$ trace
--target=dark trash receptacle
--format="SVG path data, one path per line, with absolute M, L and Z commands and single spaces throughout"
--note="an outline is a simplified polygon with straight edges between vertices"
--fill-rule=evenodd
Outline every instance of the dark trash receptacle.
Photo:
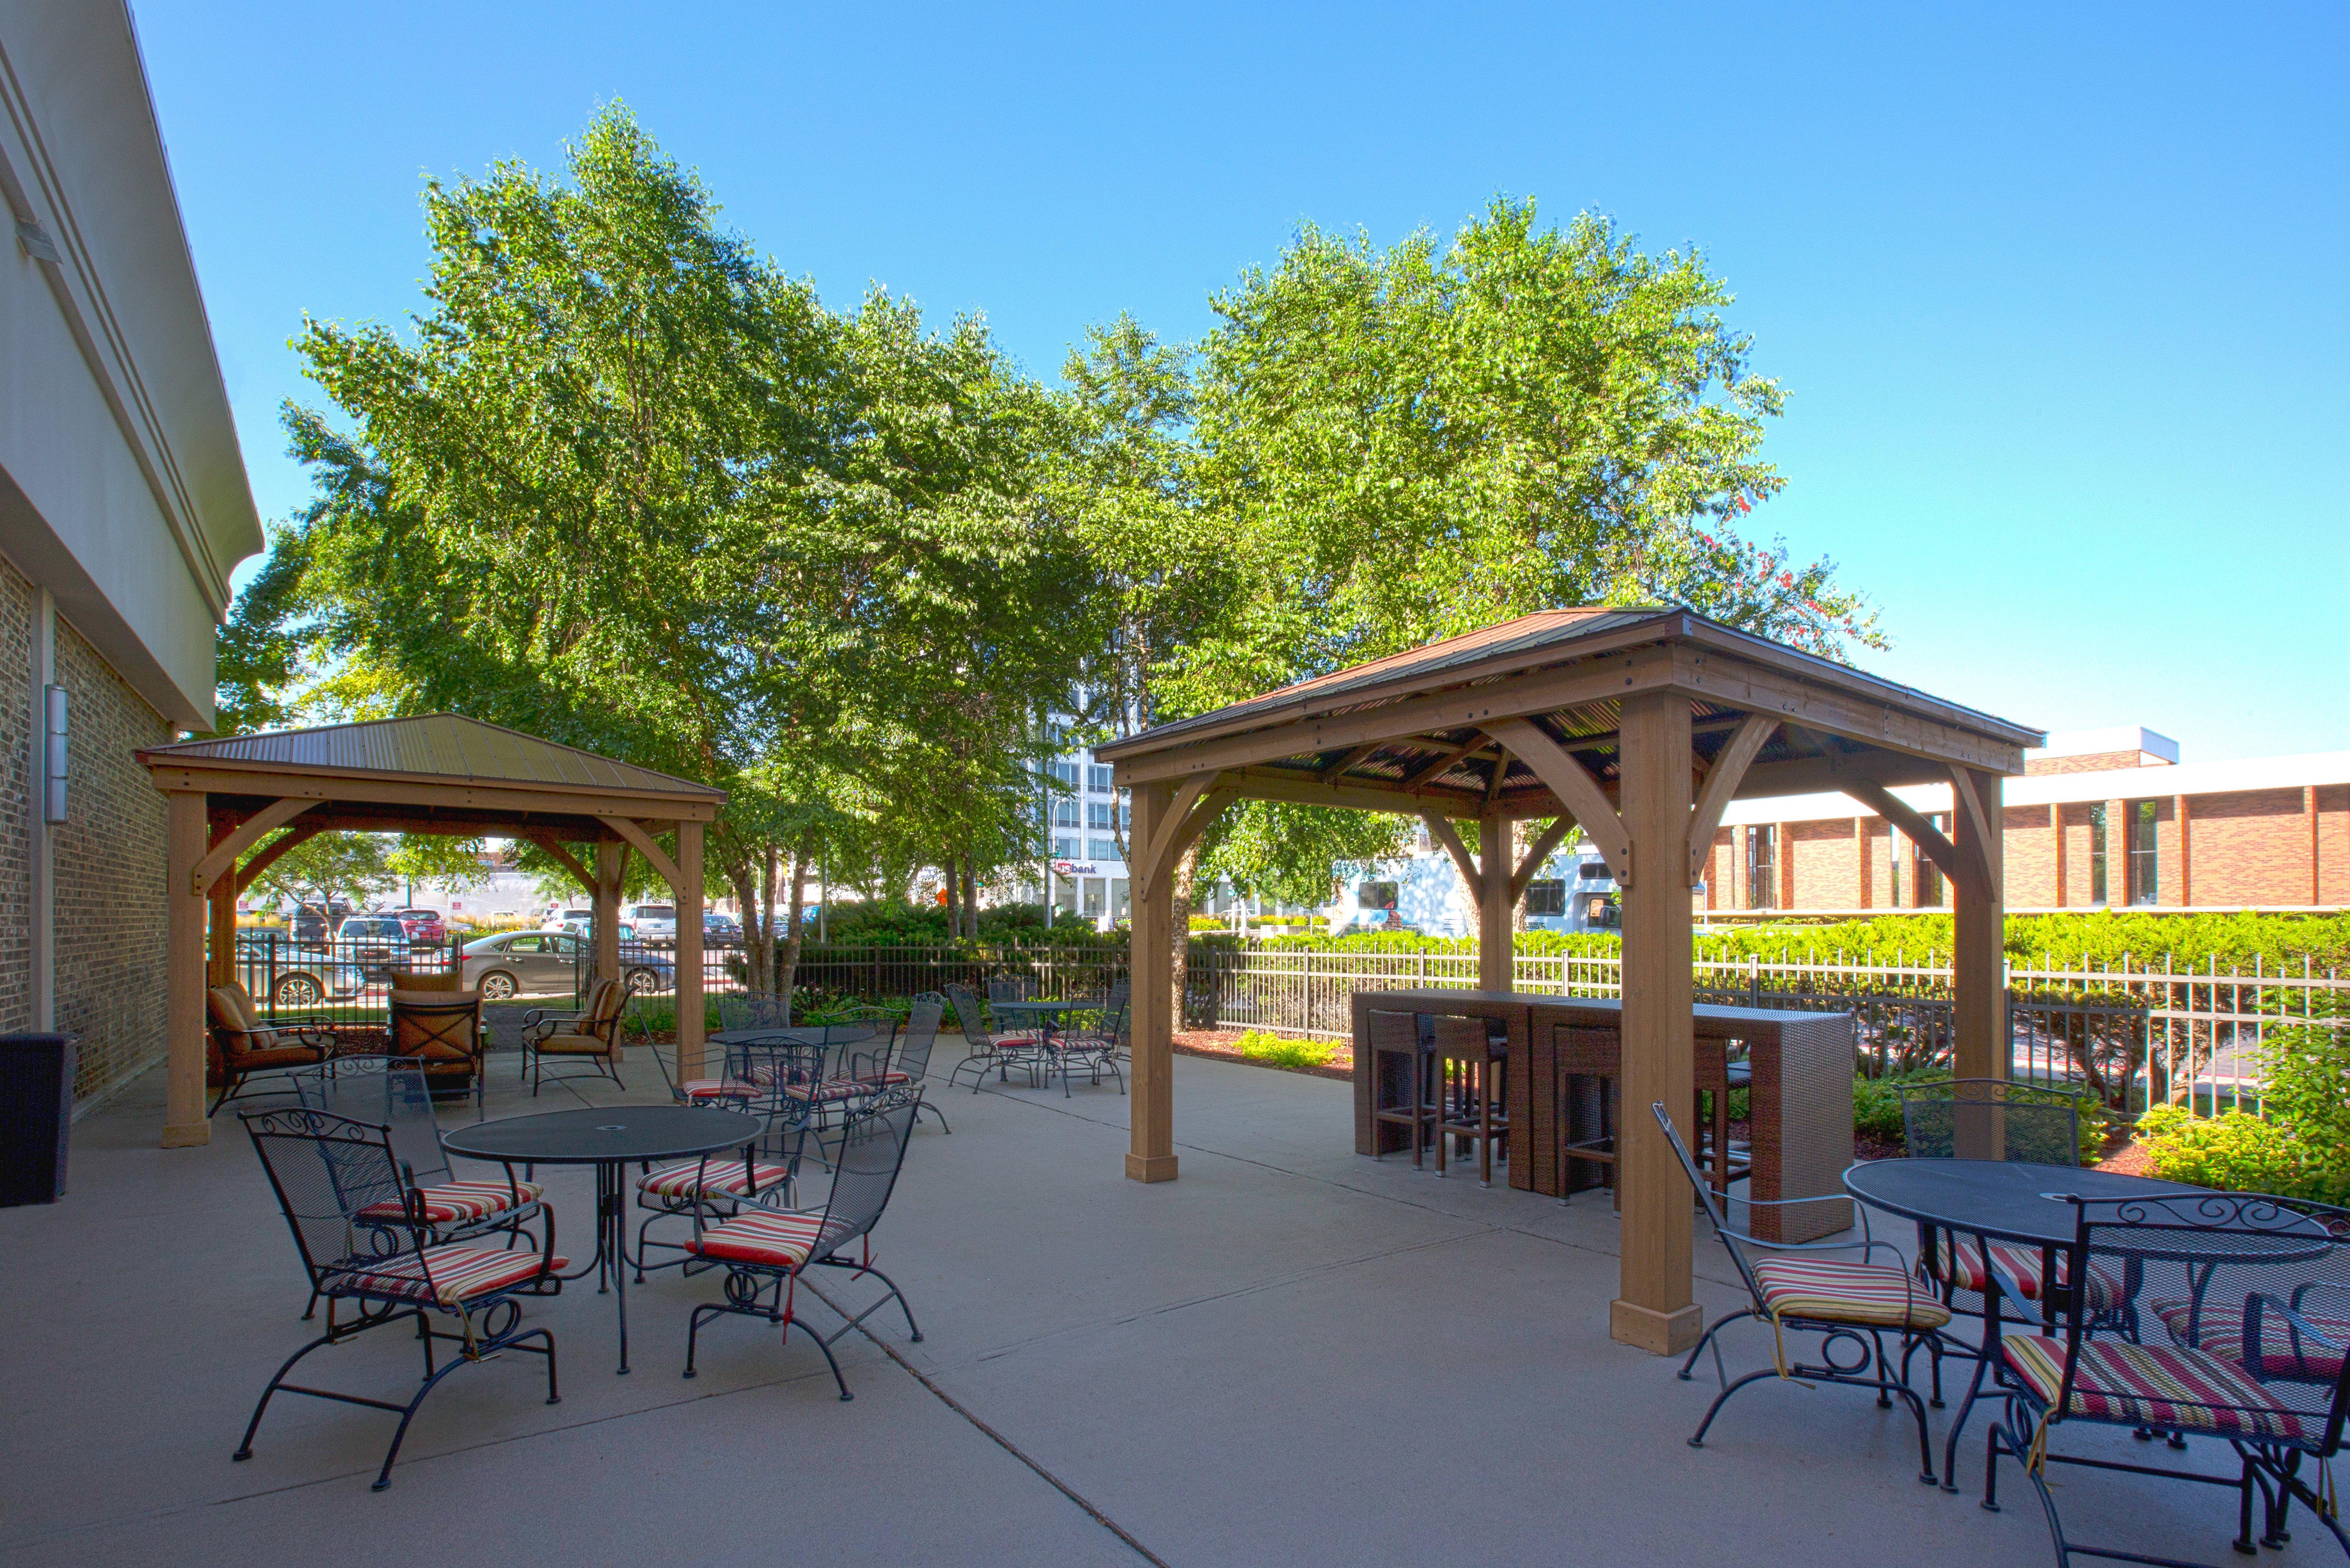
M 0 1034 L 0 1207 L 54 1201 L 64 1193 L 75 1075 L 75 1038 L 69 1034 Z

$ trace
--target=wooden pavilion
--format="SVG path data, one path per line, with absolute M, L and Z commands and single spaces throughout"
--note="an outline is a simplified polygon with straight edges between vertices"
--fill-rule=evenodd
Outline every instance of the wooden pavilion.
M 1418 815 L 1456 862 L 1477 905 L 1481 990 L 1513 990 L 1513 912 L 1529 880 L 1571 830 L 1596 844 L 1623 893 L 1622 1282 L 1610 1320 L 1614 1337 L 1666 1355 L 1693 1344 L 1701 1321 L 1691 1294 L 1691 1204 L 1673 1156 L 1645 1106 L 1690 1105 L 1692 1081 L 1692 887 L 1704 874 L 1723 810 L 1731 800 L 1840 790 L 1893 824 L 1939 867 L 1955 892 L 1956 1067 L 1960 1076 L 2005 1075 L 2006 997 L 2002 967 L 2002 784 L 2043 734 L 1669 606 L 1548 610 L 1334 673 L 1097 748 L 1132 799 L 1133 1097 L 1128 1176 L 1147 1182 L 1175 1179 L 1171 1090 L 1173 871 L 1184 851 L 1232 802 L 1249 797 Z M 1953 832 L 1946 836 L 1889 791 L 1931 782 L 1954 789 Z M 1558 819 L 1513 865 L 1512 823 L 1532 817 Z M 1477 824 L 1474 854 L 1454 824 Z
M 702 1042 L 702 832 L 728 799 L 724 791 L 452 713 L 170 744 L 136 753 L 168 802 L 167 1104 L 164 1147 L 205 1144 L 206 987 L 234 979 L 236 898 L 275 857 L 319 831 L 350 830 L 515 837 L 537 844 L 576 877 L 594 898 L 596 974 L 619 975 L 619 908 L 627 856 L 633 849 L 672 888 L 678 918 L 676 955 L 679 1053 L 686 1075 L 698 1072 Z M 279 828 L 290 829 L 241 867 L 238 862 Z M 592 845 L 593 870 L 565 846 Z M 674 860 L 653 836 L 674 830 Z

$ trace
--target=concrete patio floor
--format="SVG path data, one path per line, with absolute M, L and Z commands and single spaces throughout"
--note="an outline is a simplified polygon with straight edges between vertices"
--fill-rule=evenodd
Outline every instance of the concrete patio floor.
M 705 1332 L 698 1380 L 681 1379 L 688 1307 L 718 1297 L 717 1280 L 661 1275 L 629 1292 L 632 1376 L 615 1376 L 612 1305 L 587 1282 L 528 1310 L 561 1341 L 563 1403 L 547 1407 L 538 1359 L 515 1355 L 445 1380 L 418 1417 L 388 1492 L 368 1490 L 394 1417 L 289 1396 L 274 1404 L 247 1464 L 228 1459 L 262 1384 L 307 1334 L 297 1261 L 249 1144 L 226 1111 L 208 1148 L 160 1151 L 161 1073 L 75 1127 L 70 1196 L 56 1206 L 0 1211 L 0 1563 L 1667 1563 L 1961 1565 L 2043 1563 L 2053 1557 L 2039 1507 L 2010 1468 L 2002 1514 L 1981 1510 L 1981 1423 L 1968 1433 L 1956 1498 L 1917 1481 L 1913 1427 L 1856 1391 L 1762 1384 L 1733 1400 L 1702 1451 L 1685 1444 L 1715 1386 L 1607 1338 L 1617 1234 L 1603 1195 L 1560 1203 L 1353 1156 L 1347 1085 L 1243 1064 L 1177 1058 L 1178 1182 L 1149 1188 L 1122 1179 L 1127 1102 L 1113 1090 L 931 1090 L 955 1130 L 923 1125 L 878 1239 L 877 1260 L 904 1285 L 928 1337 L 910 1345 L 895 1317 L 872 1320 L 902 1365 L 855 1334 L 839 1346 L 854 1400 L 842 1404 L 816 1350 L 740 1319 Z M 2074 1538 L 2226 1562 L 2234 1511 L 2226 1492 L 2075 1471 L 2060 1477 Z M 305 1364 L 328 1386 L 400 1395 L 416 1373 L 416 1346 L 394 1329 Z M 588 1240 L 589 1176 L 545 1172 L 574 1260 Z M 1735 1303 L 1729 1262 L 1708 1241 L 1698 1260 L 1710 1314 Z M 530 1111 L 507 1055 L 494 1057 L 491 1117 Z M 1732 1372 L 1767 1363 L 1768 1332 L 1751 1324 L 1729 1334 Z M 2278 1563 L 2339 1560 L 2307 1520 Z M 2057 1446 L 2133 1457 L 2127 1438 L 2068 1436 Z M 535 1108 L 572 1108 L 583 1094 L 550 1087 Z

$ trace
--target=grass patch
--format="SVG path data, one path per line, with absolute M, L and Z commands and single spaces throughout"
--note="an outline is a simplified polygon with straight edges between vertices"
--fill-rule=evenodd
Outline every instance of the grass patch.
M 1271 1065 L 1293 1069 L 1328 1066 L 1337 1049 L 1332 1043 L 1281 1036 L 1257 1030 L 1245 1031 L 1236 1044 L 1237 1052 L 1244 1057 Z

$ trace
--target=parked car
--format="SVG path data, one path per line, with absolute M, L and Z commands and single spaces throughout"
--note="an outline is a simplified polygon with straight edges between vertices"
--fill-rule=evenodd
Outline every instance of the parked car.
M 592 942 L 594 931 L 593 911 L 572 910 L 566 912 L 560 922 L 545 929 L 566 931 L 584 941 Z M 619 940 L 624 944 L 637 940 L 636 929 L 624 919 L 618 922 Z
M 336 929 L 333 945 L 337 957 L 359 964 L 372 978 L 385 978 L 392 968 L 405 966 L 409 961 L 411 944 L 403 920 L 393 915 L 356 915 L 346 919 Z
M 703 919 L 705 948 L 740 947 L 743 940 L 743 929 L 734 917 L 715 911 L 706 911 Z
M 639 904 L 623 912 L 623 917 L 633 925 L 639 940 L 659 945 L 673 944 L 676 934 L 676 912 L 673 904 Z
M 468 990 L 479 990 L 485 1000 L 504 1000 L 524 993 L 552 994 L 573 992 L 592 964 L 592 945 L 569 931 L 501 932 L 466 944 L 461 950 L 461 983 Z M 676 980 L 672 961 L 637 943 L 623 943 L 620 953 L 623 980 L 632 995 L 672 990 Z
M 312 904 L 299 907 L 289 922 L 288 936 L 298 942 L 324 943 L 333 930 L 352 913 L 350 906 L 343 900 L 335 899 L 323 910 Z
M 289 941 L 283 934 L 269 930 L 239 931 L 237 939 L 237 973 L 255 999 L 280 1011 L 296 1011 L 319 1006 L 332 998 L 347 998 L 359 993 L 370 980 L 365 969 L 323 944 Z
M 436 910 L 421 908 L 408 908 L 388 911 L 390 916 L 400 920 L 411 945 L 436 946 L 446 942 L 449 934 L 442 915 Z

